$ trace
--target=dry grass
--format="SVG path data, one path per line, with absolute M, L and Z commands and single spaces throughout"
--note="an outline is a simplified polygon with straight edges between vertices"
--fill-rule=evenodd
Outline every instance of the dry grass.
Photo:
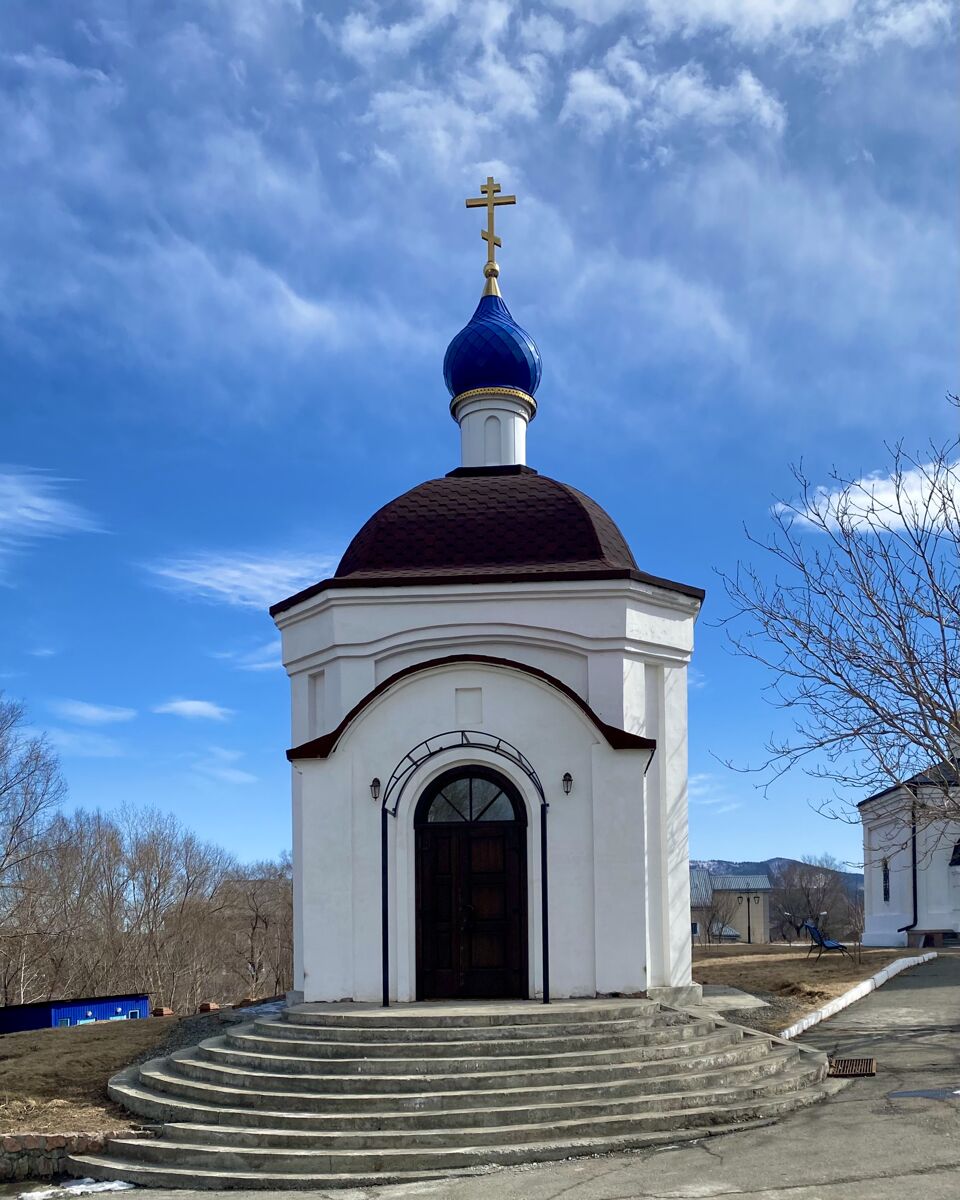
M 132 1062 L 161 1053 L 167 1044 L 177 1040 L 179 1018 L 152 1018 L 139 1021 L 104 1022 L 68 1028 L 52 1028 L 0 1036 L 0 1133 L 28 1131 L 35 1132 L 90 1131 L 129 1127 L 131 1116 L 110 1102 L 105 1089 L 109 1077 Z
M 824 953 L 817 962 L 815 953 L 808 958 L 806 946 L 773 945 L 734 945 L 693 947 L 693 977 L 698 983 L 734 986 L 771 1002 L 771 1010 L 752 1010 L 742 1023 L 777 1031 L 843 993 L 905 954 L 904 949 L 863 949 L 858 956 L 856 948 L 851 948 L 852 958 L 834 952 Z

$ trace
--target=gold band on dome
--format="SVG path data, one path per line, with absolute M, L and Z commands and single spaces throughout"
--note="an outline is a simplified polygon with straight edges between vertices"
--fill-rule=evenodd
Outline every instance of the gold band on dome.
M 484 387 L 471 389 L 454 396 L 450 402 L 450 410 L 452 415 L 457 406 L 471 399 L 491 396 L 518 399 L 532 407 L 531 420 L 537 409 L 537 403 L 533 396 L 521 389 L 499 386 L 497 387 Z

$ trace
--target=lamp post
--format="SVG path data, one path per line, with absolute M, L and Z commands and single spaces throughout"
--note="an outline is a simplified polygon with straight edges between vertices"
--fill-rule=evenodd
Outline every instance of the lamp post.
M 747 943 L 752 945 L 752 927 L 751 920 L 750 899 L 749 895 L 745 896 L 741 893 L 738 897 L 738 905 L 742 905 L 746 899 L 747 917 Z

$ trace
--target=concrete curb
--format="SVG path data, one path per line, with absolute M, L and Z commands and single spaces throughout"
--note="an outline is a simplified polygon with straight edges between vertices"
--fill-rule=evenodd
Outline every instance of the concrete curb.
M 827 1018 L 841 1011 L 878 988 L 902 971 L 927 962 L 938 957 L 934 951 L 920 956 L 898 959 L 872 976 L 785 1029 L 777 1036 L 784 1040 L 792 1039 Z

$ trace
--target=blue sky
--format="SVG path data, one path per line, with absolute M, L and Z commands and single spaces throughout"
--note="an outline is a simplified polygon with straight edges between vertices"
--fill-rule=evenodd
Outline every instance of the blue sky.
M 956 416 L 941 399 L 956 383 L 956 13 L 947 0 L 572 0 L 527 5 L 449 0 L 340 6 L 300 0 L 196 0 L 147 5 L 85 0 L 66 5 L 9 2 L 0 12 L 0 379 L 0 556 L 1 682 L 58 745 L 74 804 L 156 804 L 248 859 L 288 846 L 288 696 L 267 604 L 326 574 L 364 519 L 391 496 L 457 465 L 458 442 L 440 372 L 445 345 L 472 312 L 482 284 L 480 218 L 462 205 L 491 171 L 520 202 L 500 217 L 503 296 L 542 349 L 545 373 L 528 445 L 530 464 L 594 495 L 621 524 L 643 569 L 707 587 L 691 693 L 691 846 L 694 856 L 747 858 L 828 851 L 855 861 L 859 833 L 811 813 L 819 789 L 799 775 L 765 795 L 716 760 L 756 761 L 779 718 L 762 700 L 763 674 L 723 649 L 720 571 L 748 555 L 742 524 L 762 533 L 775 495 L 790 495 L 789 463 L 802 458 L 811 476 L 882 469 L 885 440 L 943 438 Z

